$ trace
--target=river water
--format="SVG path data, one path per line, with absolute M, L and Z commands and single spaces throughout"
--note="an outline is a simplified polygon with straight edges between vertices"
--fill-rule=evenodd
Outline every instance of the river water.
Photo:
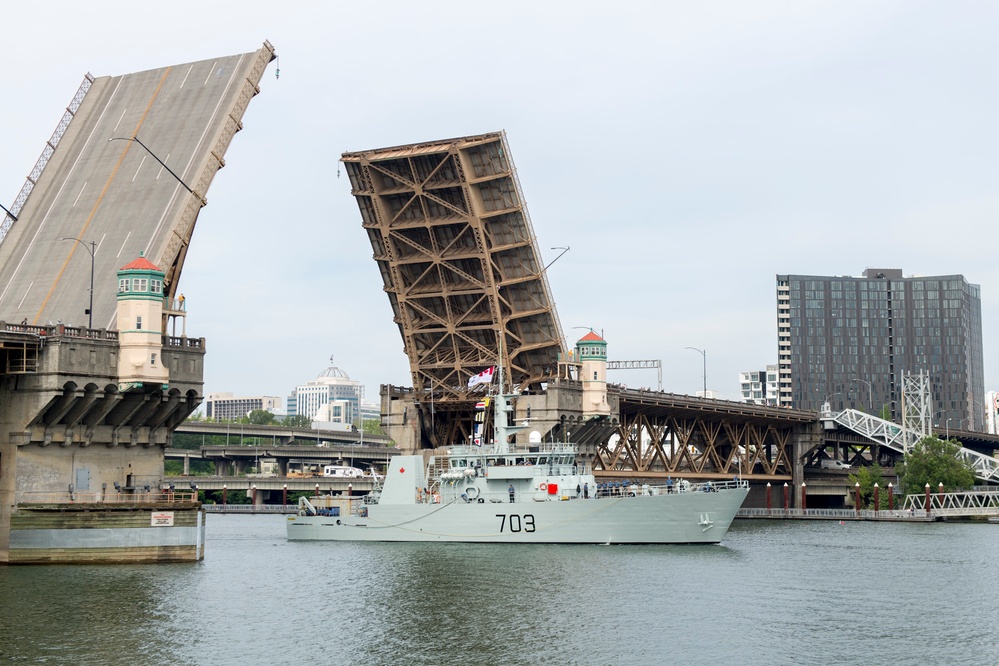
M 847 522 L 737 521 L 721 546 L 548 546 L 286 542 L 283 516 L 209 515 L 205 562 L 169 565 L 0 567 L 0 664 L 407 664 L 553 664 L 983 664 L 999 663 L 999 525 L 947 523 L 912 524 Z

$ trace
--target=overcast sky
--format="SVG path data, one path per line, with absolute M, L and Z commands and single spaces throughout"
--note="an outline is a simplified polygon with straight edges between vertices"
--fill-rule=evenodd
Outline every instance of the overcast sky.
M 776 363 L 776 274 L 860 275 L 865 267 L 902 268 L 906 275 L 960 274 L 982 286 L 986 390 L 999 389 L 999 358 L 991 345 L 999 318 L 999 263 L 995 259 L 999 141 L 999 4 L 991 2 L 441 2 L 96 2 L 11 4 L 3 10 L 6 65 L 0 72 L 5 97 L 0 107 L 0 202 L 9 207 L 86 73 L 112 76 L 256 50 L 267 38 L 280 56 L 267 70 L 202 210 L 179 288 L 188 297 L 188 334 L 207 337 L 205 390 L 283 396 L 333 363 L 366 385 L 367 398 L 377 402 L 379 384 L 411 385 L 408 364 L 357 208 L 337 158 L 347 152 L 505 129 L 545 262 L 558 255 L 553 246 L 572 247 L 548 272 L 562 325 L 571 345 L 591 327 L 605 335 L 612 360 L 662 359 L 664 389 L 693 395 L 702 386 L 702 357 L 687 346 L 707 350 L 707 386 L 726 398 L 738 399 L 738 372 Z M 655 371 L 612 372 L 612 381 L 656 387 Z

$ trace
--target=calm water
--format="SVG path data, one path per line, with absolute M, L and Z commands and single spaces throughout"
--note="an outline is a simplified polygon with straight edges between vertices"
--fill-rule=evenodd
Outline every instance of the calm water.
M 722 546 L 554 546 L 286 543 L 283 516 L 210 516 L 206 560 L 199 564 L 146 566 L 0 567 L 0 664 L 478 664 L 928 664 L 999 664 L 999 525 L 800 522 L 737 522 Z

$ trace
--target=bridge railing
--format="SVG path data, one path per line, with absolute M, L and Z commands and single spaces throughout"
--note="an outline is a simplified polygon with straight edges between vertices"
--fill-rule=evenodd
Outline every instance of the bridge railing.
M 174 491 L 165 491 L 156 491 L 132 493 L 106 492 L 41 492 L 26 491 L 16 494 L 16 504 L 20 506 L 66 504 L 102 504 L 129 505 L 155 503 L 190 503 L 196 501 L 197 497 L 194 490 Z
M 918 519 L 923 520 L 931 520 L 935 519 L 934 515 L 927 516 L 926 512 L 917 511 L 913 513 L 907 510 L 897 509 L 891 511 L 881 510 L 825 509 L 775 508 L 771 509 L 761 508 L 740 508 L 735 516 L 739 518 L 772 518 L 776 519 L 789 518 L 839 520 L 877 520 L 881 521 Z
M 162 343 L 164 347 L 178 347 L 204 349 L 205 347 L 205 338 L 184 337 L 164 336 L 163 337 Z
M 298 512 L 297 504 L 273 505 L 229 504 L 217 504 L 203 504 L 203 509 L 208 513 L 260 514 L 293 514 Z
M 88 72 L 60 121 L 44 148 L 34 167 L 29 174 L 26 181 L 10 209 L 15 216 L 19 213 L 42 173 L 52 155 L 94 81 L 94 77 Z M 4 213 L 0 227 L 0 242 L 3 241 L 14 221 L 14 217 Z

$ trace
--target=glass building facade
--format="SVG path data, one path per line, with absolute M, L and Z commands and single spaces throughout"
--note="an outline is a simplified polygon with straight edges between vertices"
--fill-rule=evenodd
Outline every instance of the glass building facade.
M 867 269 L 861 277 L 777 275 L 778 329 L 778 377 L 780 405 L 817 410 L 828 397 L 834 411 L 852 407 L 878 415 L 886 405 L 894 421 L 901 416 L 901 376 L 906 373 L 928 372 L 931 382 L 935 424 L 942 426 L 950 419 L 949 429 L 985 430 L 985 397 L 980 286 L 967 283 L 963 276 L 904 277 L 900 269 Z

